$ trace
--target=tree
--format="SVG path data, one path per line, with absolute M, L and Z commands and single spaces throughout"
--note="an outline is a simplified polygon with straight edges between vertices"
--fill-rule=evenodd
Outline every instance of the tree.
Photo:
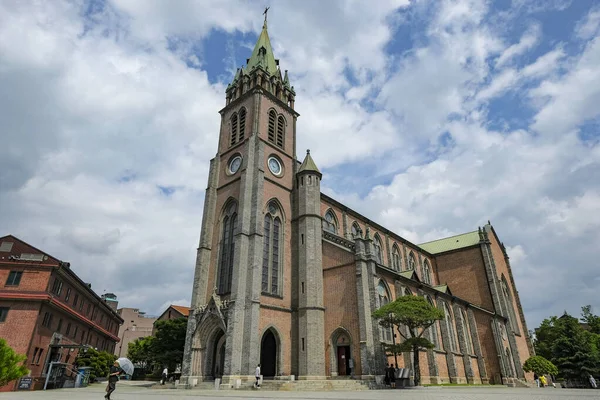
M 541 356 L 532 356 L 526 360 L 523 366 L 524 371 L 529 372 L 533 372 L 539 376 L 548 374 L 551 375 L 557 375 L 558 371 L 557 367 L 548 360 Z
M 378 309 L 373 313 L 373 317 L 380 320 L 380 325 L 388 328 L 394 326 L 405 342 L 394 345 L 386 345 L 386 351 L 390 351 L 396 353 L 409 352 L 413 351 L 414 377 L 414 382 L 417 387 L 420 383 L 420 374 L 419 351 L 422 349 L 429 349 L 435 347 L 428 339 L 423 336 L 427 329 L 437 321 L 444 318 L 444 313 L 433 306 L 424 298 L 417 296 L 407 295 L 409 296 L 402 296 Z M 401 327 L 408 327 L 408 336 L 402 332 Z
M 94 381 L 99 377 L 103 377 L 107 376 L 111 367 L 117 358 L 115 355 L 104 351 L 99 353 L 96 349 L 89 347 L 80 350 L 76 359 L 75 364 L 80 367 L 83 366 L 87 366 L 91 367 L 90 374 L 90 381 Z
M 584 331 L 577 319 L 565 313 L 561 318 L 561 335 L 554 343 L 552 347 L 552 362 L 558 367 L 560 376 L 566 379 L 576 379 L 574 380 L 587 379 L 588 375 L 597 373 L 598 353 L 594 345 L 591 340 L 591 334 Z
M 590 305 L 585 305 L 587 306 L 582 307 L 582 316 L 581 320 L 589 326 L 590 332 L 596 334 L 600 334 L 600 317 L 592 313 L 592 309 Z
M 149 343 L 149 350 L 150 358 L 153 362 L 161 366 L 167 366 L 170 370 L 174 370 L 178 365 L 182 363 L 187 326 L 187 318 L 182 317 L 177 319 L 160 321 L 155 322 L 156 331 L 154 336 Z
M 128 349 L 127 356 L 133 363 L 138 365 L 145 369 L 152 364 L 152 357 L 151 350 L 154 338 L 154 336 L 150 336 L 148 337 L 138 338 L 128 344 Z
M 4 386 L 10 382 L 28 374 L 29 370 L 22 364 L 26 359 L 26 356 L 17 354 L 8 344 L 5 339 L 0 339 L 0 387 Z

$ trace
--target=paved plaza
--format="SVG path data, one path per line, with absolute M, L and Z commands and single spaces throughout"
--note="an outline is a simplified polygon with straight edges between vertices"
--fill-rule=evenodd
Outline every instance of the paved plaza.
M 538 389 L 495 387 L 438 387 L 413 389 L 344 392 L 340 391 L 322 392 L 296 392 L 243 390 L 231 391 L 213 391 L 162 389 L 152 389 L 145 387 L 121 382 L 112 397 L 113 400 L 127 400 L 148 399 L 152 400 L 187 399 L 191 398 L 208 399 L 216 398 L 223 399 L 284 399 L 307 400 L 335 399 L 352 400 L 390 400 L 394 399 L 411 400 L 472 400 L 476 399 L 495 400 L 524 400 L 583 399 L 600 399 L 600 390 L 582 390 L 554 389 L 550 388 Z M 104 395 L 104 386 L 96 384 L 87 388 L 81 389 L 68 389 L 28 392 L 0 393 L 0 400 L 25 400 L 34 399 L 55 400 L 64 399 L 83 400 L 102 399 Z

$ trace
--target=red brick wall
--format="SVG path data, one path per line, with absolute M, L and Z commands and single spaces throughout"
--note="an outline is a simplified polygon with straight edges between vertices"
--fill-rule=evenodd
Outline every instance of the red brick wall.
M 481 348 L 483 358 L 484 357 L 488 378 L 490 379 L 490 383 L 496 384 L 500 384 L 499 378 L 500 374 L 500 369 L 498 359 L 498 355 L 491 326 L 492 322 L 492 318 L 487 314 L 474 310 L 475 317 Z
M 438 367 L 438 375 L 440 383 L 449 383 L 449 374 L 447 366 L 446 356 L 445 353 L 442 353 L 434 352 L 436 359 Z
M 441 284 L 448 284 L 453 295 L 454 295 L 489 310 L 493 311 L 494 309 L 480 248 L 475 247 L 444 254 L 436 257 L 436 261 L 438 274 Z
M 281 354 L 284 358 L 278 362 L 279 369 L 277 373 L 282 372 L 287 375 L 291 374 L 291 356 L 292 352 L 291 331 L 291 313 L 284 311 L 275 310 L 266 308 L 260 308 L 260 320 L 259 327 L 261 335 L 265 334 L 267 328 L 274 327 L 276 332 L 276 337 L 279 336 L 279 338 L 281 349 L 278 349 L 277 356 L 279 360 Z M 260 339 L 262 342 L 262 335 Z

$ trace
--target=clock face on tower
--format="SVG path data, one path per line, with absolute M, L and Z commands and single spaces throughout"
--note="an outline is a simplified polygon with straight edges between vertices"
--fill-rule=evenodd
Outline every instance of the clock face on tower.
M 269 169 L 273 174 L 277 176 L 281 176 L 282 172 L 282 167 L 280 161 L 276 158 L 272 156 L 268 160 L 268 165 Z
M 235 174 L 239 169 L 241 165 L 242 159 L 240 155 L 236 156 L 229 162 L 229 173 L 231 174 Z

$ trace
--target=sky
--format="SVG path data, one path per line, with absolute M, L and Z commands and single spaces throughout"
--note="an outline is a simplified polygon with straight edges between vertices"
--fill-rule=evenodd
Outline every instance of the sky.
M 296 91 L 298 155 L 308 148 L 323 174 L 322 191 L 416 244 L 473 230 L 490 220 L 507 249 L 529 329 L 537 327 L 543 318 L 568 312 L 576 315 L 589 303 L 600 314 L 598 262 L 600 247 L 600 0 L 464 0 L 290 1 L 270 2 L 269 32 L 274 51 Z M 221 108 L 225 105 L 225 87 L 249 55 L 262 26 L 264 1 L 213 0 L 179 1 L 158 0 L 24 1 L 0 1 L 0 235 L 12 234 L 64 261 L 98 293 L 115 292 L 122 307 L 137 307 L 157 316 L 170 304 L 189 305 L 210 158 L 216 155 Z

